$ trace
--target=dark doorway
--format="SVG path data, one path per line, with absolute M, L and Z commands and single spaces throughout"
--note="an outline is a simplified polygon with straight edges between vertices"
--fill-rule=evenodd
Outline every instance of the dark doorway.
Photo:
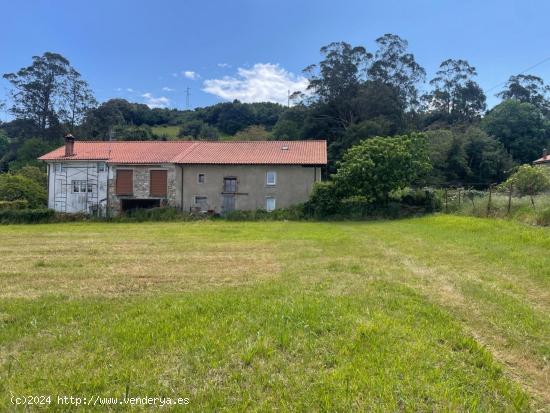
M 227 213 L 235 210 L 235 197 L 234 195 L 230 195 L 225 194 L 223 197 L 222 211 L 223 213 Z
M 160 199 L 121 199 L 121 208 L 123 212 L 131 211 L 138 209 L 148 209 L 158 207 L 160 207 Z

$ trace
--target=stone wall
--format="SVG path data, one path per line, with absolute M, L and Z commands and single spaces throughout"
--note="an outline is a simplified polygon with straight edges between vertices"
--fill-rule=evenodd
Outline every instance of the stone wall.
M 118 215 L 121 211 L 121 199 L 159 199 L 162 206 L 181 207 L 181 190 L 178 184 L 178 178 L 180 174 L 178 166 L 171 164 L 162 164 L 160 165 L 109 165 L 108 193 L 109 199 L 109 208 L 110 212 L 113 216 Z M 167 196 L 164 198 L 154 197 L 150 196 L 150 170 L 167 170 Z M 116 196 L 116 171 L 120 169 L 129 169 L 133 170 L 133 196 Z

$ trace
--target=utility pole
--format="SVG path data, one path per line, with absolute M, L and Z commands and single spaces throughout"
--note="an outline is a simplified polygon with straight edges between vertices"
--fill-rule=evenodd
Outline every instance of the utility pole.
M 186 90 L 186 109 L 189 109 L 190 101 L 190 87 L 187 87 Z
M 287 107 L 290 107 L 290 90 L 287 90 Z

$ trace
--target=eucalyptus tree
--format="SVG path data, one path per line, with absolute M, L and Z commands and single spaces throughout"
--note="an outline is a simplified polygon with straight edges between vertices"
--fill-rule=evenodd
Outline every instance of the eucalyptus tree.
M 465 60 L 446 59 L 440 66 L 435 77 L 429 82 L 433 89 L 424 99 L 428 110 L 440 115 L 450 123 L 459 122 L 471 122 L 479 119 L 486 109 L 486 97 L 481 87 L 473 79 L 477 74 L 476 68 L 472 66 Z
M 523 103 L 528 103 L 532 104 L 541 110 L 547 113 L 550 109 L 550 102 L 549 98 L 550 92 L 550 86 L 546 85 L 543 79 L 537 76 L 533 75 L 518 74 L 510 77 L 503 90 L 496 95 L 503 100 L 513 99 Z
M 408 51 L 408 41 L 395 34 L 386 34 L 375 40 L 379 47 L 376 52 L 372 63 L 368 70 L 368 73 L 371 80 L 380 81 L 395 88 L 403 101 L 407 108 L 413 110 L 417 108 L 419 103 L 419 97 L 418 84 L 425 82 L 426 73 L 425 69 L 417 63 L 413 54 Z

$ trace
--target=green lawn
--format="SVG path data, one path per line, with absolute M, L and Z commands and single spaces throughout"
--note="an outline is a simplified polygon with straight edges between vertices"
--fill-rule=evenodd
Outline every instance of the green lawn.
M 436 216 L 401 221 L 358 223 L 235 222 L 153 223 L 134 224 L 78 223 L 0 227 L 0 411 L 15 410 L 10 401 L 11 395 L 57 395 L 121 397 L 189 397 L 189 404 L 175 411 L 481 411 L 527 411 L 547 408 L 550 403 L 550 232 L 546 229 L 532 228 L 511 222 L 451 216 Z M 124 411 L 126 406 L 105 406 L 92 411 Z M 69 408 L 52 403 L 50 410 L 66 412 Z

